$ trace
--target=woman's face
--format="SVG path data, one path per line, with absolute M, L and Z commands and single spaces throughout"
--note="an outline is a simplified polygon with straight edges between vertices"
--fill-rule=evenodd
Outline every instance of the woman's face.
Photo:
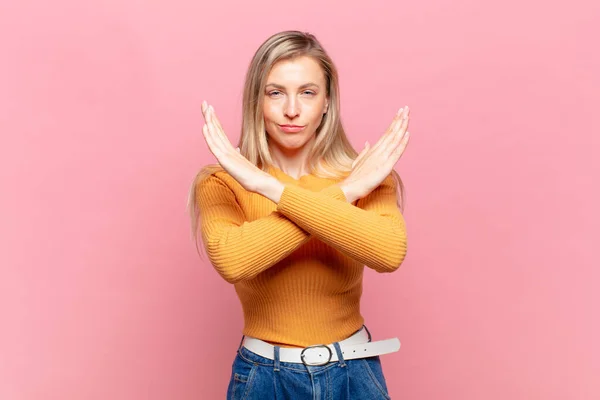
M 277 145 L 281 150 L 298 150 L 314 139 L 317 130 L 328 107 L 327 91 L 325 74 L 318 62 L 307 56 L 303 56 L 292 59 L 280 61 L 275 64 L 269 73 L 265 89 L 263 110 L 265 127 L 271 144 Z

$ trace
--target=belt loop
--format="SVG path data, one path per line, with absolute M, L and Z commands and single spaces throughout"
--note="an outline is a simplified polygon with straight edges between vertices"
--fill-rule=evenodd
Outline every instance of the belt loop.
M 339 342 L 334 342 L 333 344 L 335 348 L 338 358 L 339 363 L 340 361 L 340 367 L 345 367 L 346 365 L 342 352 L 340 347 Z
M 276 346 L 275 344 L 274 349 L 274 372 L 276 372 L 280 371 L 280 346 Z
M 368 334 L 368 342 L 371 342 L 372 341 L 372 337 L 370 332 L 366 326 L 367 325 L 363 325 L 363 327 L 364 327 Z

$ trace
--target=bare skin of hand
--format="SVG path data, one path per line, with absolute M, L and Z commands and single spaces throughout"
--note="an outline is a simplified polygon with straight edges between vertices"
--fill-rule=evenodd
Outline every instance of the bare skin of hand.
M 390 173 L 407 146 L 409 137 L 408 127 L 409 113 L 408 107 L 399 110 L 385 133 L 372 148 L 367 142 L 365 147 L 353 162 L 353 169 L 349 176 L 339 184 L 349 202 L 365 197 L 380 184 Z M 203 102 L 202 110 L 205 121 L 203 128 L 203 134 L 210 150 L 222 167 L 247 190 L 258 193 L 278 203 L 285 186 L 271 175 L 261 170 L 240 154 L 239 149 L 233 147 L 226 135 L 212 107 Z
M 213 107 L 204 102 L 202 104 L 202 111 L 205 121 L 203 128 L 203 135 L 210 150 L 222 167 L 248 191 L 259 193 L 277 202 L 283 190 L 283 185 L 279 183 L 276 178 L 258 168 L 242 155 L 240 153 L 239 148 L 234 148 L 225 133 L 214 111 Z
M 407 130 L 409 119 L 409 108 L 406 106 L 398 111 L 392 122 L 384 134 L 372 148 L 367 142 L 365 147 L 357 157 L 353 163 L 353 168 L 349 176 L 339 184 L 346 195 L 347 200 L 351 202 L 364 197 L 380 185 L 383 181 L 392 171 L 395 165 L 407 147 L 410 135 Z

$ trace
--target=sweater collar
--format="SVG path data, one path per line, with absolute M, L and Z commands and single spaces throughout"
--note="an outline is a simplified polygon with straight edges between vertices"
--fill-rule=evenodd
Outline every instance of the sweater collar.
M 312 179 L 314 176 L 312 173 L 303 175 L 297 179 L 287 174 L 277 167 L 273 165 L 269 166 L 269 173 L 279 178 L 284 179 L 287 181 L 298 182 L 300 182 Z

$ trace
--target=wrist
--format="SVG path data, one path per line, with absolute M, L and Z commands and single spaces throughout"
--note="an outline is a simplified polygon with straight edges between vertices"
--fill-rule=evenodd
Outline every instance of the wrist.
M 353 203 L 360 198 L 360 197 L 355 189 L 349 184 L 344 183 L 340 183 L 339 186 L 348 202 Z
M 261 183 L 256 191 L 258 193 L 269 199 L 278 205 L 285 186 L 278 180 L 273 177 L 268 177 Z

